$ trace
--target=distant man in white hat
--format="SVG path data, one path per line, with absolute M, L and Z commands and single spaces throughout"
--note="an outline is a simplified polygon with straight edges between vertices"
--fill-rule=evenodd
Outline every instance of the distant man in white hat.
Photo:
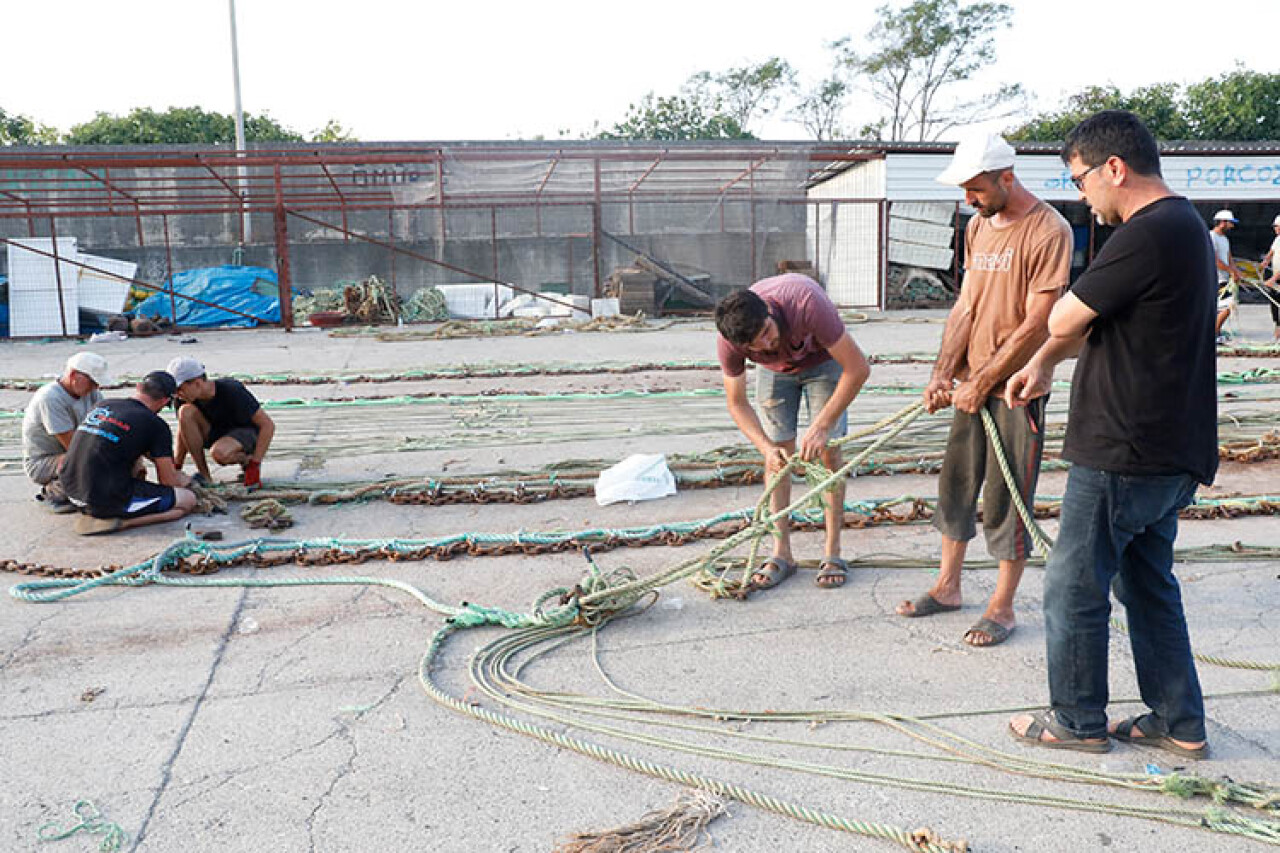
M 80 535 L 94 535 L 179 519 L 195 508 L 196 496 L 189 488 L 190 478 L 175 468 L 172 458 L 172 435 L 168 425 L 157 413 L 171 401 L 177 387 L 170 375 L 163 371 L 153 371 L 137 384 L 132 397 L 107 399 L 94 407 L 77 427 L 61 473 L 68 498 L 81 512 L 73 529 Z M 143 475 L 142 459 L 149 458 L 155 466 L 158 482 L 149 482 Z
M 1234 308 L 1236 303 L 1235 290 L 1231 285 L 1239 281 L 1239 273 L 1235 266 L 1227 235 L 1239 223 L 1231 210 L 1222 209 L 1215 213 L 1211 230 L 1211 237 L 1214 250 L 1219 293 L 1218 300 L 1218 312 L 1215 325 L 1215 335 L 1220 336 L 1222 327 Z
M 204 365 L 192 357 L 177 357 L 170 362 L 167 369 L 177 383 L 177 397 L 181 402 L 178 412 L 178 434 L 174 457 L 176 466 L 181 469 L 189 452 L 199 473 L 208 483 L 212 480 L 205 449 L 219 465 L 241 465 L 244 485 L 251 490 L 260 487 L 260 465 L 268 450 L 275 431 L 274 421 L 263 409 L 254 395 L 238 380 L 231 378 L 208 379 Z
M 1271 245 L 1260 264 L 1260 270 L 1270 267 L 1272 271 L 1272 275 L 1264 281 L 1264 285 L 1272 290 L 1267 294 L 1274 329 L 1273 334 L 1273 339 L 1280 340 L 1280 214 L 1273 219 L 1273 229 L 1275 236 Z
M 961 571 L 968 541 L 975 537 L 978 493 L 983 495 L 983 527 L 989 553 L 1000 562 L 997 584 L 983 615 L 962 637 L 970 645 L 982 647 L 1003 643 L 1015 628 L 1014 598 L 1032 543 L 984 430 L 983 410 L 993 417 L 1022 501 L 1029 507 L 1033 501 L 1044 444 L 1045 396 L 1024 408 L 1012 409 L 1001 399 L 1007 378 L 1022 368 L 1049 336 L 1047 322 L 1052 308 L 1068 284 L 1073 241 L 1070 226 L 1058 212 L 1027 190 L 1014 174 L 1015 150 L 999 135 L 982 135 L 960 142 L 949 166 L 935 180 L 962 188 L 965 200 L 977 213 L 968 223 L 965 240 L 965 270 L 959 298 L 949 315 L 931 378 L 924 392 L 924 403 L 929 413 L 954 405 L 955 410 L 938 485 L 938 504 L 933 523 L 942 535 L 940 571 L 932 587 L 918 598 L 901 602 L 896 612 L 903 617 L 924 617 L 961 608 Z
M 76 508 L 68 501 L 59 479 L 59 474 L 76 428 L 88 412 L 102 401 L 100 386 L 109 383 L 107 360 L 93 352 L 80 352 L 68 358 L 61 377 L 37 390 L 25 411 L 22 430 L 24 471 L 31 480 L 42 487 L 36 498 L 57 513 L 74 512 Z

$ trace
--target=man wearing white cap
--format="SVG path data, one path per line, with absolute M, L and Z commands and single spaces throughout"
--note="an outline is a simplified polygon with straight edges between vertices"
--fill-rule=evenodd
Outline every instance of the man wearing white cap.
M 1072 246 L 1071 228 L 1058 212 L 1029 192 L 1014 175 L 1015 150 L 999 135 L 983 135 L 963 141 L 938 182 L 960 186 L 976 215 L 967 223 L 965 271 L 959 298 L 948 317 L 939 353 L 923 398 L 930 413 L 954 405 L 955 410 L 938 485 L 938 507 L 933 520 L 942 537 L 940 571 L 933 586 L 918 598 L 901 602 L 896 612 L 903 617 L 922 617 L 961 608 L 961 571 L 968 541 L 977 535 L 975 519 L 979 492 L 983 497 L 983 527 L 989 553 L 999 561 L 998 582 L 982 616 L 962 637 L 972 646 L 993 646 L 1006 640 L 1016 625 L 1013 601 L 1032 544 L 983 427 L 983 411 L 992 416 L 1024 505 L 1033 501 L 1044 444 L 1045 397 L 1025 408 L 1012 409 L 1001 399 L 1007 377 L 1020 370 L 1048 337 L 1047 318 L 1069 280 Z
M 1270 266 L 1272 270 L 1272 276 L 1264 281 L 1264 285 L 1270 288 L 1270 292 L 1263 291 L 1268 298 L 1274 330 L 1272 335 L 1276 340 L 1280 340 L 1280 282 L 1280 237 L 1280 214 L 1273 219 L 1273 229 L 1276 235 L 1269 249 L 1260 264 L 1260 270 Z
M 177 398 L 183 402 L 178 411 L 178 433 L 174 457 L 176 466 L 181 470 L 186 454 L 190 453 L 199 473 L 207 482 L 213 482 L 204 450 L 220 465 L 239 464 L 243 469 L 243 482 L 248 490 L 260 487 L 260 465 L 269 447 L 275 431 L 275 424 L 251 392 L 238 380 L 231 378 L 208 379 L 204 365 L 195 358 L 177 356 L 166 367 L 177 383 Z
M 43 488 L 36 497 L 56 513 L 71 512 L 75 509 L 68 500 L 58 478 L 67 451 L 77 427 L 88 412 L 101 402 L 100 385 L 109 384 L 107 361 L 93 352 L 80 352 L 68 358 L 61 377 L 37 390 L 25 411 L 22 431 L 24 469 L 29 478 Z
M 1218 302 L 1218 312 L 1215 324 L 1215 334 L 1220 336 L 1222 327 L 1235 306 L 1235 289 L 1231 286 L 1233 282 L 1238 282 L 1239 275 L 1234 264 L 1227 235 L 1239 222 L 1230 209 L 1222 209 L 1215 213 L 1210 234 L 1214 250 L 1219 293 Z

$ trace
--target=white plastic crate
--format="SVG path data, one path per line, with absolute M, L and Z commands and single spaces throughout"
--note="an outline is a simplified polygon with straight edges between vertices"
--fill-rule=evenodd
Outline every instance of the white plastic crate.
M 509 286 L 489 283 L 477 284 L 444 284 L 436 286 L 445 299 L 447 309 L 451 317 L 463 319 L 494 319 L 497 315 L 497 308 L 511 299 L 513 291 Z

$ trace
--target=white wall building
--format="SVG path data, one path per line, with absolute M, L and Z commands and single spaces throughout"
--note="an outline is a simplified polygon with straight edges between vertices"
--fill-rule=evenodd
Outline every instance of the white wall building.
M 829 170 L 830 178 L 821 176 L 809 187 L 808 250 L 834 302 L 849 307 L 895 307 L 894 286 L 909 288 L 912 283 L 958 284 L 963 225 L 972 214 L 959 189 L 933 180 L 949 162 L 954 145 L 887 143 L 855 150 L 867 158 Z M 1162 172 L 1171 189 L 1196 203 L 1208 222 L 1216 208 L 1230 207 L 1241 222 L 1231 237 L 1235 255 L 1253 259 L 1265 252 L 1272 238 L 1271 221 L 1280 211 L 1280 144 L 1170 143 L 1162 148 Z M 1071 181 L 1056 144 L 1019 144 L 1015 172 L 1028 189 L 1063 212 L 1076 232 L 1075 272 L 1084 267 L 1106 234 L 1096 226 Z

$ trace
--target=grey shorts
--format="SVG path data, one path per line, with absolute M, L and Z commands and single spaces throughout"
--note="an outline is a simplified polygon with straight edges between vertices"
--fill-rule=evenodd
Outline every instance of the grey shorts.
M 809 422 L 823 408 L 831 397 L 842 374 L 842 368 L 834 359 L 795 374 L 781 373 L 758 367 L 756 400 L 762 426 L 767 437 L 776 444 L 796 440 L 801 398 L 805 400 Z M 847 412 L 842 412 L 830 435 L 832 439 L 843 437 L 847 430 Z
M 955 411 L 938 484 L 938 504 L 933 521 L 935 527 L 950 540 L 967 542 L 976 536 L 976 514 L 978 495 L 982 492 L 983 530 L 990 555 L 997 560 L 1021 560 L 1027 557 L 1032 547 L 1031 538 L 1014 505 L 994 450 L 989 444 L 981 416 Z M 1048 400 L 1046 396 L 1033 401 L 1025 408 L 1009 409 L 999 397 L 989 397 L 984 405 L 994 420 L 1018 490 L 1027 508 L 1031 510 L 1043 452 L 1045 408 Z
M 54 454 L 37 458 L 24 460 L 24 468 L 27 475 L 31 480 L 40 485 L 46 485 L 58 477 L 59 469 L 59 464 L 63 458 L 64 454 Z

